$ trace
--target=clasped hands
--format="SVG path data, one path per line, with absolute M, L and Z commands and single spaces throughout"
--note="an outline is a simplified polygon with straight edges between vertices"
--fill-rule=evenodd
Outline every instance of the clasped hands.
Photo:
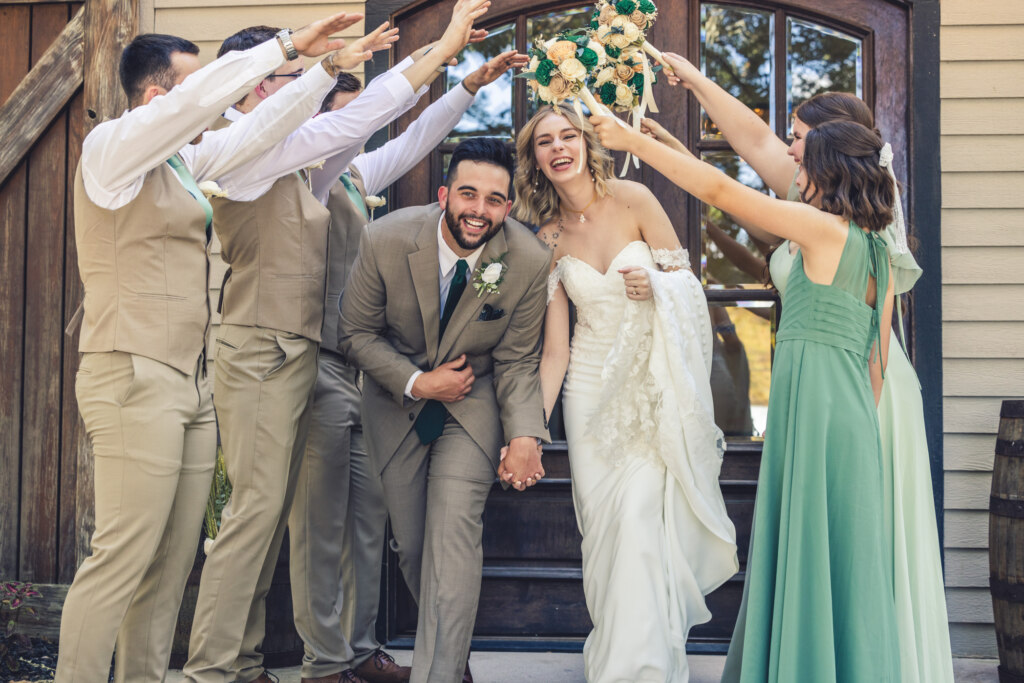
M 411 389 L 412 396 L 418 399 L 431 399 L 446 403 L 454 403 L 462 400 L 470 393 L 475 377 L 471 366 L 466 360 L 466 355 L 462 354 L 457 358 L 442 364 L 432 370 L 418 375 Z M 501 481 L 520 491 L 536 484 L 545 474 L 541 461 L 542 449 L 536 437 L 525 436 L 513 438 L 501 451 L 501 461 L 498 468 L 498 474 Z

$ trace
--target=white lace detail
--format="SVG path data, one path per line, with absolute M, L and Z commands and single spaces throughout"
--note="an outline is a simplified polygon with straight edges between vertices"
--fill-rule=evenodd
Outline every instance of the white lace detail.
M 556 266 L 549 274 L 547 280 L 547 303 L 549 304 L 552 300 L 559 284 L 558 268 Z
M 663 271 L 669 268 L 690 269 L 690 262 L 688 250 L 681 248 L 675 249 L 653 249 L 651 250 L 654 261 Z
M 892 165 L 894 157 L 893 151 L 890 143 L 886 142 L 880 151 L 879 165 L 887 170 L 894 184 L 894 219 L 888 228 L 893 239 L 892 249 L 898 254 L 904 254 L 909 253 L 909 249 L 899 187 Z

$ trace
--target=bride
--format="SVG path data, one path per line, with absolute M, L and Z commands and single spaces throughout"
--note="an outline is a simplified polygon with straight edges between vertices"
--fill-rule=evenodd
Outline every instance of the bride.
M 550 415 L 565 377 L 563 402 L 577 520 L 581 531 L 585 596 L 594 627 L 584 647 L 585 676 L 590 683 L 687 681 L 685 643 L 690 628 L 711 619 L 703 597 L 734 575 L 738 569 L 734 528 L 728 517 L 718 481 L 723 447 L 722 434 L 715 424 L 710 386 L 711 328 L 706 300 L 664 210 L 645 185 L 612 178 L 612 158 L 598 143 L 591 126 L 568 108 L 541 108 L 518 136 L 515 218 L 540 227 L 539 236 L 554 252 L 540 370 L 546 413 Z M 575 335 L 570 349 L 569 300 L 576 306 Z

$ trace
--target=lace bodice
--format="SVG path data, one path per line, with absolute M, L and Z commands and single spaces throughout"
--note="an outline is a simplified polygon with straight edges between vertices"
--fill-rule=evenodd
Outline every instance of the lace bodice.
M 581 328 L 592 330 L 601 330 L 610 335 L 619 327 L 626 304 L 631 302 L 626 296 L 623 278 L 618 269 L 627 265 L 653 267 L 654 263 L 650 248 L 643 241 L 634 241 L 626 245 L 612 260 L 606 272 L 602 273 L 589 264 L 571 255 L 566 255 L 560 258 L 552 274 L 562 283 L 571 301 L 576 307 L 577 333 L 581 332 Z

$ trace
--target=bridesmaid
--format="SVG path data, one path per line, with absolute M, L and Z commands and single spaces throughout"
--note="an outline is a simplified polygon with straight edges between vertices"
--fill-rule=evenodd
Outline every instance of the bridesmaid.
M 881 335 L 879 322 L 892 316 L 893 296 L 885 244 L 879 234 L 892 219 L 895 187 L 879 163 L 882 141 L 874 131 L 852 122 L 830 122 L 807 133 L 805 157 L 796 181 L 805 204 L 774 199 L 730 179 L 715 168 L 603 117 L 591 118 L 605 148 L 630 151 L 699 199 L 799 246 L 789 278 L 777 340 L 766 433 L 748 564 L 746 618 L 736 626 L 745 647 L 730 653 L 740 682 L 898 682 L 900 670 L 890 553 L 879 551 L 879 539 L 887 539 L 882 516 L 883 472 L 876 403 L 880 393 L 890 337 Z
M 894 330 L 889 330 L 891 351 L 878 407 L 885 479 L 884 522 L 893 533 L 894 593 L 901 654 L 902 682 L 907 683 L 953 683 L 952 659 L 923 407 L 918 378 Z M 794 112 L 792 145 L 780 140 L 763 120 L 683 58 L 669 52 L 664 57 L 684 86 L 694 94 L 736 152 L 754 169 L 778 196 L 799 201 L 795 175 L 803 155 L 807 131 L 829 121 L 847 120 L 875 129 L 871 111 L 861 99 L 847 93 L 823 92 L 804 103 Z M 923 273 L 908 248 L 898 197 L 893 207 L 898 216 L 882 233 L 888 247 L 896 296 L 909 291 Z M 773 284 L 782 292 L 795 257 L 795 246 L 757 228 L 745 226 L 754 238 L 771 245 L 779 244 L 771 256 L 769 268 Z M 671 145 L 680 143 L 652 122 L 654 136 Z M 891 174 L 891 151 L 886 155 Z M 902 314 L 898 321 L 902 331 Z

